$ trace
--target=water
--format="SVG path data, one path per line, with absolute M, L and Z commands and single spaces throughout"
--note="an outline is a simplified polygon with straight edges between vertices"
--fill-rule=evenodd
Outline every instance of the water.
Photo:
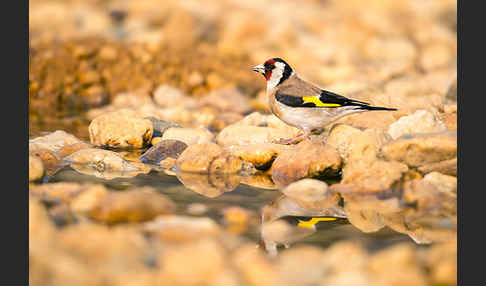
M 290 199 L 277 190 L 260 188 L 241 183 L 235 184 L 233 176 L 224 178 L 220 181 L 208 183 L 208 175 L 190 174 L 176 174 L 170 171 L 165 172 L 153 170 L 146 174 L 139 174 L 131 178 L 116 178 L 108 180 L 89 175 L 79 173 L 68 166 L 56 173 L 48 182 L 73 182 L 84 183 L 88 182 L 101 183 L 113 190 L 121 191 L 135 187 L 150 186 L 176 203 L 176 215 L 195 215 L 188 212 L 188 207 L 194 204 L 201 204 L 206 207 L 206 211 L 198 215 L 210 217 L 224 228 L 228 227 L 225 222 L 223 211 L 229 207 L 238 206 L 249 212 L 250 218 L 243 231 L 239 230 L 238 234 L 265 247 L 265 241 L 269 239 L 262 231 L 262 224 L 264 208 L 280 208 L 281 202 Z M 277 240 L 277 249 L 299 245 L 312 245 L 326 248 L 341 240 L 358 240 L 371 251 L 375 251 L 399 242 L 413 241 L 409 235 L 395 231 L 386 226 L 375 232 L 365 233 L 341 216 L 343 206 L 337 205 L 333 211 L 335 220 L 319 222 L 309 229 L 298 226 L 298 222 L 307 221 L 315 217 L 323 217 L 310 215 L 304 210 L 301 215 L 295 215 L 295 210 L 277 217 L 271 219 L 271 223 L 284 220 L 294 233 L 288 235 L 282 233 L 284 237 L 272 235 L 270 241 Z M 204 193 L 207 189 L 211 189 L 209 193 Z

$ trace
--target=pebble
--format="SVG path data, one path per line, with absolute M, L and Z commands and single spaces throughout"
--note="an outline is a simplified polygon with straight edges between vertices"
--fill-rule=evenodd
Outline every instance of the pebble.
M 137 159 L 144 163 L 149 164 L 159 165 L 160 162 L 168 158 L 177 159 L 180 155 L 187 147 L 186 143 L 177 140 L 167 139 L 168 140 L 163 140 L 159 143 L 153 146 L 149 149 L 141 156 Z
M 389 160 L 395 160 L 406 164 L 411 167 L 420 167 L 453 159 L 457 157 L 457 133 L 453 131 L 448 131 L 433 134 L 419 135 L 405 136 L 390 142 L 381 147 L 381 151 L 384 157 Z
M 317 138 L 303 141 L 289 149 L 281 153 L 274 162 L 272 166 L 272 178 L 277 186 L 284 186 L 305 177 L 314 177 L 331 176 L 335 175 L 341 170 L 342 160 L 337 150 L 329 145 L 324 144 L 322 140 Z
M 209 143 L 213 141 L 214 135 L 208 130 L 204 128 L 169 128 L 163 133 L 162 140 L 176 140 L 184 142 L 188 146 L 192 145 L 199 144 Z
M 44 172 L 44 168 L 41 159 L 35 156 L 29 155 L 29 181 L 34 181 L 38 180 L 43 177 Z
M 129 109 L 122 109 L 116 111 L 105 113 L 92 120 L 89 126 L 89 131 L 90 141 L 93 145 L 100 146 L 105 146 L 117 148 L 142 148 L 150 143 L 153 133 L 153 127 L 151 121 L 142 117 L 140 117 L 138 113 Z
M 447 130 L 446 125 L 441 121 L 431 112 L 427 110 L 418 110 L 411 115 L 402 117 L 394 123 L 389 126 L 388 132 L 394 140 L 403 135 L 411 134 L 434 133 L 441 132 Z
M 89 217 L 97 221 L 103 222 L 108 224 L 112 224 L 126 222 L 138 222 L 151 220 L 159 215 L 172 213 L 175 209 L 174 203 L 168 198 L 163 195 L 156 192 L 149 187 L 143 187 L 130 190 L 126 190 L 121 192 L 111 192 L 103 198 L 88 211 Z

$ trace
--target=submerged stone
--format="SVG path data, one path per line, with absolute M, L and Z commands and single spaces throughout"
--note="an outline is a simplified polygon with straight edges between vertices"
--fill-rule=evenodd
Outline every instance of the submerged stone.
M 144 163 L 149 164 L 159 165 L 160 162 L 168 158 L 177 159 L 187 147 L 187 144 L 181 141 L 169 139 L 163 140 L 159 143 L 153 146 L 149 149 L 141 156 L 137 159 Z

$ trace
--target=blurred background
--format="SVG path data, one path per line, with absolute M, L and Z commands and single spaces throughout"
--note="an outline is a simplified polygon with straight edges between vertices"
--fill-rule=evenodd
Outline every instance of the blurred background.
M 30 0 L 29 15 L 29 38 L 30 50 L 29 89 L 30 135 L 40 130 L 67 129 L 79 137 L 86 138 L 88 124 L 83 115 L 86 110 L 109 104 L 116 95 L 128 91 L 153 97 L 154 91 L 161 83 L 176 87 L 196 98 L 207 96 L 210 91 L 235 86 L 246 96 L 256 100 L 251 102 L 254 110 L 265 110 L 263 78 L 251 71 L 251 67 L 273 57 L 282 57 L 303 77 L 332 91 L 368 100 L 376 104 L 397 107 L 400 111 L 399 116 L 409 114 L 420 108 L 440 107 L 448 88 L 456 77 L 457 53 L 457 6 L 454 0 L 348 0 L 344 1 L 322 0 L 274 0 L 268 1 L 246 0 L 196 0 L 174 1 L 140 0 L 135 1 L 119 0 Z M 381 116 L 382 122 L 391 123 L 397 119 L 388 114 Z M 183 124 L 196 125 L 195 121 L 168 118 Z
M 333 92 L 377 105 L 398 108 L 398 112 L 372 112 L 353 115 L 338 120 L 354 127 L 385 131 L 400 118 L 424 109 L 434 114 L 449 131 L 457 130 L 457 2 L 452 0 L 168 0 L 29 0 L 29 134 L 31 139 L 61 129 L 86 142 L 90 142 L 88 127 L 92 119 L 105 112 L 128 107 L 145 117 L 153 117 L 184 127 L 205 127 L 211 138 L 224 128 L 243 119 L 257 121 L 251 112 L 268 113 L 264 78 L 252 71 L 252 67 L 274 57 L 284 58 L 301 77 Z M 279 219 L 282 214 L 296 217 L 295 206 L 264 177 L 256 184 L 248 178 L 233 180 L 208 176 L 202 180 L 153 172 L 121 178 L 97 178 L 99 172 L 84 174 L 55 165 L 62 159 L 53 155 L 45 160 L 56 174 L 48 182 L 29 183 L 30 209 L 29 242 L 30 278 L 33 285 L 318 285 L 456 285 L 456 210 L 456 190 L 445 201 L 425 187 L 407 199 L 440 205 L 440 211 L 430 211 L 402 204 L 373 192 L 370 199 L 350 194 L 345 198 L 349 213 L 355 214 L 345 226 L 341 218 L 320 232 L 306 228 L 295 234 L 289 223 L 278 222 L 277 227 L 261 231 L 263 212 Z M 132 203 L 145 210 L 145 201 L 162 202 L 162 211 L 166 209 L 165 200 L 155 195 L 139 198 L 141 187 L 154 188 L 177 203 L 175 220 L 150 220 L 146 226 L 136 223 L 124 223 L 114 226 L 71 217 L 70 200 L 80 194 L 89 193 L 80 206 L 90 206 L 105 193 L 118 197 L 123 203 L 107 200 L 107 205 L 139 211 Z M 286 246 L 307 238 L 298 250 L 287 249 L 277 258 L 264 256 L 262 244 L 274 241 Z M 146 150 L 136 150 L 123 155 L 133 163 Z M 422 178 L 412 167 L 402 181 Z M 147 229 L 165 228 L 162 234 L 151 234 L 155 239 L 147 239 Z M 452 190 L 456 183 L 454 172 L 451 182 L 439 177 Z M 138 189 L 120 193 L 133 185 Z M 231 220 L 236 221 L 237 228 L 231 228 Z M 226 232 L 209 218 L 223 225 Z M 335 203 L 343 204 L 341 196 Z

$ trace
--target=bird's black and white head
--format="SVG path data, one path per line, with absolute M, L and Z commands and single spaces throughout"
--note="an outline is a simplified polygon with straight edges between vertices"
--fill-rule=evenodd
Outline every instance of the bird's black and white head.
M 281 58 L 273 58 L 268 60 L 263 64 L 253 67 L 253 71 L 261 73 L 265 78 L 267 82 L 267 90 L 275 87 L 282 83 L 295 73 L 290 66 Z

